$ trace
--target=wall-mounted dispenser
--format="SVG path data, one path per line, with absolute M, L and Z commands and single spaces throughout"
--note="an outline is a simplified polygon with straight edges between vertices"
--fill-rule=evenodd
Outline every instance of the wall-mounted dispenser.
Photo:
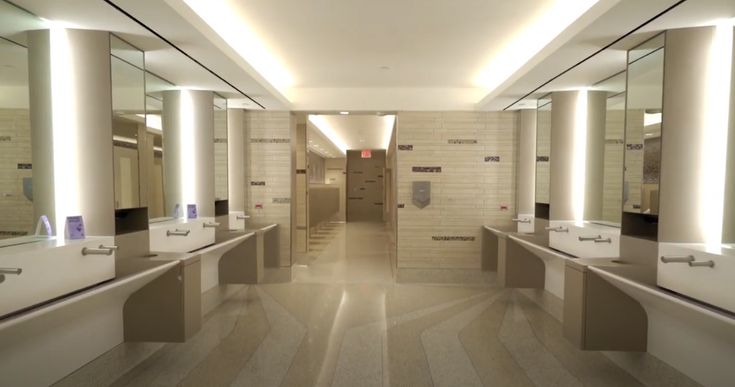
M 412 197 L 412 201 L 415 206 L 421 209 L 429 205 L 431 200 L 431 181 L 414 181 L 413 184 Z

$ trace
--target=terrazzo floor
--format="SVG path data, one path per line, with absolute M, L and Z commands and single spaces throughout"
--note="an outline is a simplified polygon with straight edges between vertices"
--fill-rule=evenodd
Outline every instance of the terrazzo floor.
M 578 350 L 562 337 L 562 327 L 552 308 L 540 308 L 539 295 L 529 291 L 509 290 L 493 286 L 395 284 L 389 235 L 382 224 L 352 223 L 327 224 L 312 236 L 309 252 L 296 258 L 292 272 L 293 282 L 242 287 L 236 294 L 204 317 L 202 329 L 187 343 L 128 343 L 122 344 L 59 382 L 59 386 L 486 386 L 690 386 L 697 385 L 665 364 L 648 355 L 608 354 Z M 628 372 L 616 364 L 628 364 Z

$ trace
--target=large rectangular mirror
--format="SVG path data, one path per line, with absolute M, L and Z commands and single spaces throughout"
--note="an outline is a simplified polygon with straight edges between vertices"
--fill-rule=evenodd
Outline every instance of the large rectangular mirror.
M 661 34 L 630 50 L 628 54 L 626 117 L 625 122 L 625 165 L 623 195 L 623 208 L 624 212 L 652 215 L 657 215 L 659 208 L 658 200 L 661 152 L 661 137 L 664 56 L 664 35 Z
M 176 85 L 150 72 L 146 72 L 145 76 L 146 134 L 144 143 L 141 147 L 141 161 L 146 165 L 147 175 L 147 194 L 148 200 L 147 204 L 149 217 L 153 219 L 167 216 L 164 191 L 163 148 L 162 114 L 163 104 L 163 92 L 169 90 L 176 90 Z
M 146 187 L 145 181 L 141 185 L 141 176 L 145 176 L 145 171 L 140 168 L 139 148 L 140 144 L 139 137 L 145 136 L 145 76 L 144 53 L 140 50 L 115 35 L 111 35 L 110 39 L 111 55 L 111 68 L 113 119 L 113 143 L 115 198 L 115 209 L 143 207 L 148 202 L 141 194 Z
M 536 169 L 535 189 L 536 217 L 548 218 L 549 194 L 550 185 L 551 139 L 551 112 L 552 108 L 551 95 L 547 95 L 538 99 L 537 106 Z
M 0 246 L 24 242 L 34 238 L 29 235 L 35 234 L 36 222 L 41 214 L 35 213 L 33 197 L 33 146 L 30 119 L 31 115 L 29 93 L 29 62 L 25 31 L 42 28 L 42 20 L 9 3 L 0 0 L 0 155 L 0 230 Z
M 215 93 L 214 102 L 214 149 L 215 201 L 224 200 L 228 199 L 228 140 L 227 133 L 228 129 L 227 112 L 227 99 Z
M 602 149 L 604 161 L 603 171 L 602 208 L 602 217 L 598 219 L 584 219 L 597 222 L 602 221 L 607 225 L 619 227 L 621 222 L 622 212 L 623 174 L 625 115 L 625 101 L 626 73 L 623 71 L 595 84 L 591 89 L 603 91 L 607 93 L 605 117 L 605 124 L 604 149 Z

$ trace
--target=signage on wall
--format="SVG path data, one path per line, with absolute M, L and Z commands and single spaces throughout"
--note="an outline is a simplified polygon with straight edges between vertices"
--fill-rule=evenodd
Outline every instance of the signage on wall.
M 366 149 L 368 150 L 362 150 L 361 153 L 361 158 L 371 158 L 372 154 L 370 149 Z

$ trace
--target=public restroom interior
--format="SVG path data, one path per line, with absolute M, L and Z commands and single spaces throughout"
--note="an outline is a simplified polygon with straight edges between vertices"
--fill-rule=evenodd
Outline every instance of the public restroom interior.
M 735 4 L 730 0 L 628 0 L 410 1 L 100 0 L 0 0 L 0 386 L 145 386 L 149 385 L 322 386 L 733 386 L 735 374 Z

